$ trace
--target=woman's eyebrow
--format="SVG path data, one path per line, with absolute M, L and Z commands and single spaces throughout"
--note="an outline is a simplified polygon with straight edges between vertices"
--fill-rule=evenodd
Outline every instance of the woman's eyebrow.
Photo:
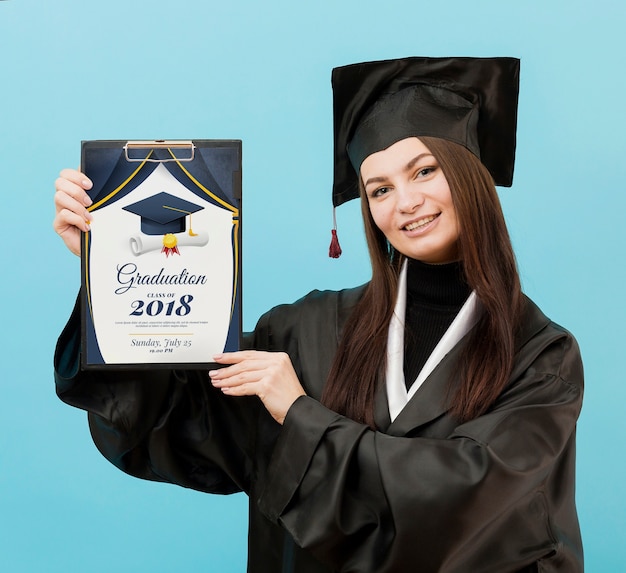
M 404 169 L 404 171 L 408 171 L 412 169 L 420 160 L 426 157 L 433 157 L 431 153 L 425 152 L 424 152 L 415 157 L 407 163 L 407 164 Z
M 403 170 L 405 172 L 409 171 L 422 159 L 429 156 L 433 157 L 431 153 L 425 152 L 418 155 L 409 161 L 406 165 Z M 364 188 L 365 187 L 372 183 L 378 183 L 383 182 L 387 180 L 387 176 L 377 176 L 368 179 L 364 184 Z
M 378 177 L 373 177 L 368 179 L 364 184 L 364 187 L 366 187 L 372 183 L 378 183 L 386 181 L 386 177 L 380 176 L 376 176 Z

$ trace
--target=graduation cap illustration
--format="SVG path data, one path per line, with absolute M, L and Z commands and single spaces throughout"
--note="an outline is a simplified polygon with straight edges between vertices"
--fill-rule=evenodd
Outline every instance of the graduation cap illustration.
M 204 209 L 204 207 L 165 192 L 162 192 L 122 208 L 139 216 L 141 220 L 141 232 L 147 235 L 164 235 L 185 232 L 186 228 L 186 216 L 194 213 Z M 189 234 L 194 236 L 191 226 L 191 219 Z

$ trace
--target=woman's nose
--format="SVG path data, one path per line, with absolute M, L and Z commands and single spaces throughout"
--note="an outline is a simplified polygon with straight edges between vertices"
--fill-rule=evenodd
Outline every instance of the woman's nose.
M 397 208 L 399 212 L 406 213 L 413 213 L 417 208 L 423 204 L 424 200 L 423 194 L 418 191 L 413 187 L 408 185 L 397 188 Z

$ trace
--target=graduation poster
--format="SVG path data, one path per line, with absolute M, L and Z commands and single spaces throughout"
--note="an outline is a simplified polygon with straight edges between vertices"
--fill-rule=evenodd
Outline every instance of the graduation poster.
M 90 231 L 82 236 L 82 274 L 83 368 L 116 366 L 192 368 L 210 364 L 215 354 L 238 349 L 241 330 L 241 141 L 199 140 L 195 141 L 87 141 L 82 144 L 82 168 L 94 183 L 89 193 L 93 202 L 89 209 L 93 216 Z

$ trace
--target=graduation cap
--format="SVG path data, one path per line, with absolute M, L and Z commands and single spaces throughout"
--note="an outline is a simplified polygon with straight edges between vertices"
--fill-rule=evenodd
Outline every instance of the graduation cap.
M 470 58 L 464 57 L 442 58 L 411 57 L 401 59 L 362 63 L 336 68 L 332 72 L 334 107 L 334 168 L 333 205 L 337 206 L 358 196 L 358 175 L 362 161 L 368 156 L 408 137 L 430 136 L 446 139 L 463 145 L 478 157 L 490 172 L 497 185 L 510 186 L 512 182 L 516 141 L 517 108 L 519 85 L 519 60 L 515 58 Z
M 359 196 L 360 166 L 366 157 L 408 137 L 430 136 L 446 139 L 463 145 L 478 157 L 489 171 L 497 185 L 510 186 L 512 182 L 516 142 L 517 109 L 519 86 L 519 58 L 476 58 L 460 57 L 442 58 L 410 57 L 401 59 L 361 63 L 335 68 L 332 72 L 334 119 L 334 165 L 333 208 Z M 333 209 L 334 222 L 329 256 L 337 259 L 341 252 L 336 233 L 336 222 Z
M 165 192 L 157 194 L 122 208 L 141 217 L 141 231 L 148 235 L 161 235 L 178 233 L 186 231 L 186 216 L 205 208 Z M 190 235 L 193 233 L 190 224 Z

